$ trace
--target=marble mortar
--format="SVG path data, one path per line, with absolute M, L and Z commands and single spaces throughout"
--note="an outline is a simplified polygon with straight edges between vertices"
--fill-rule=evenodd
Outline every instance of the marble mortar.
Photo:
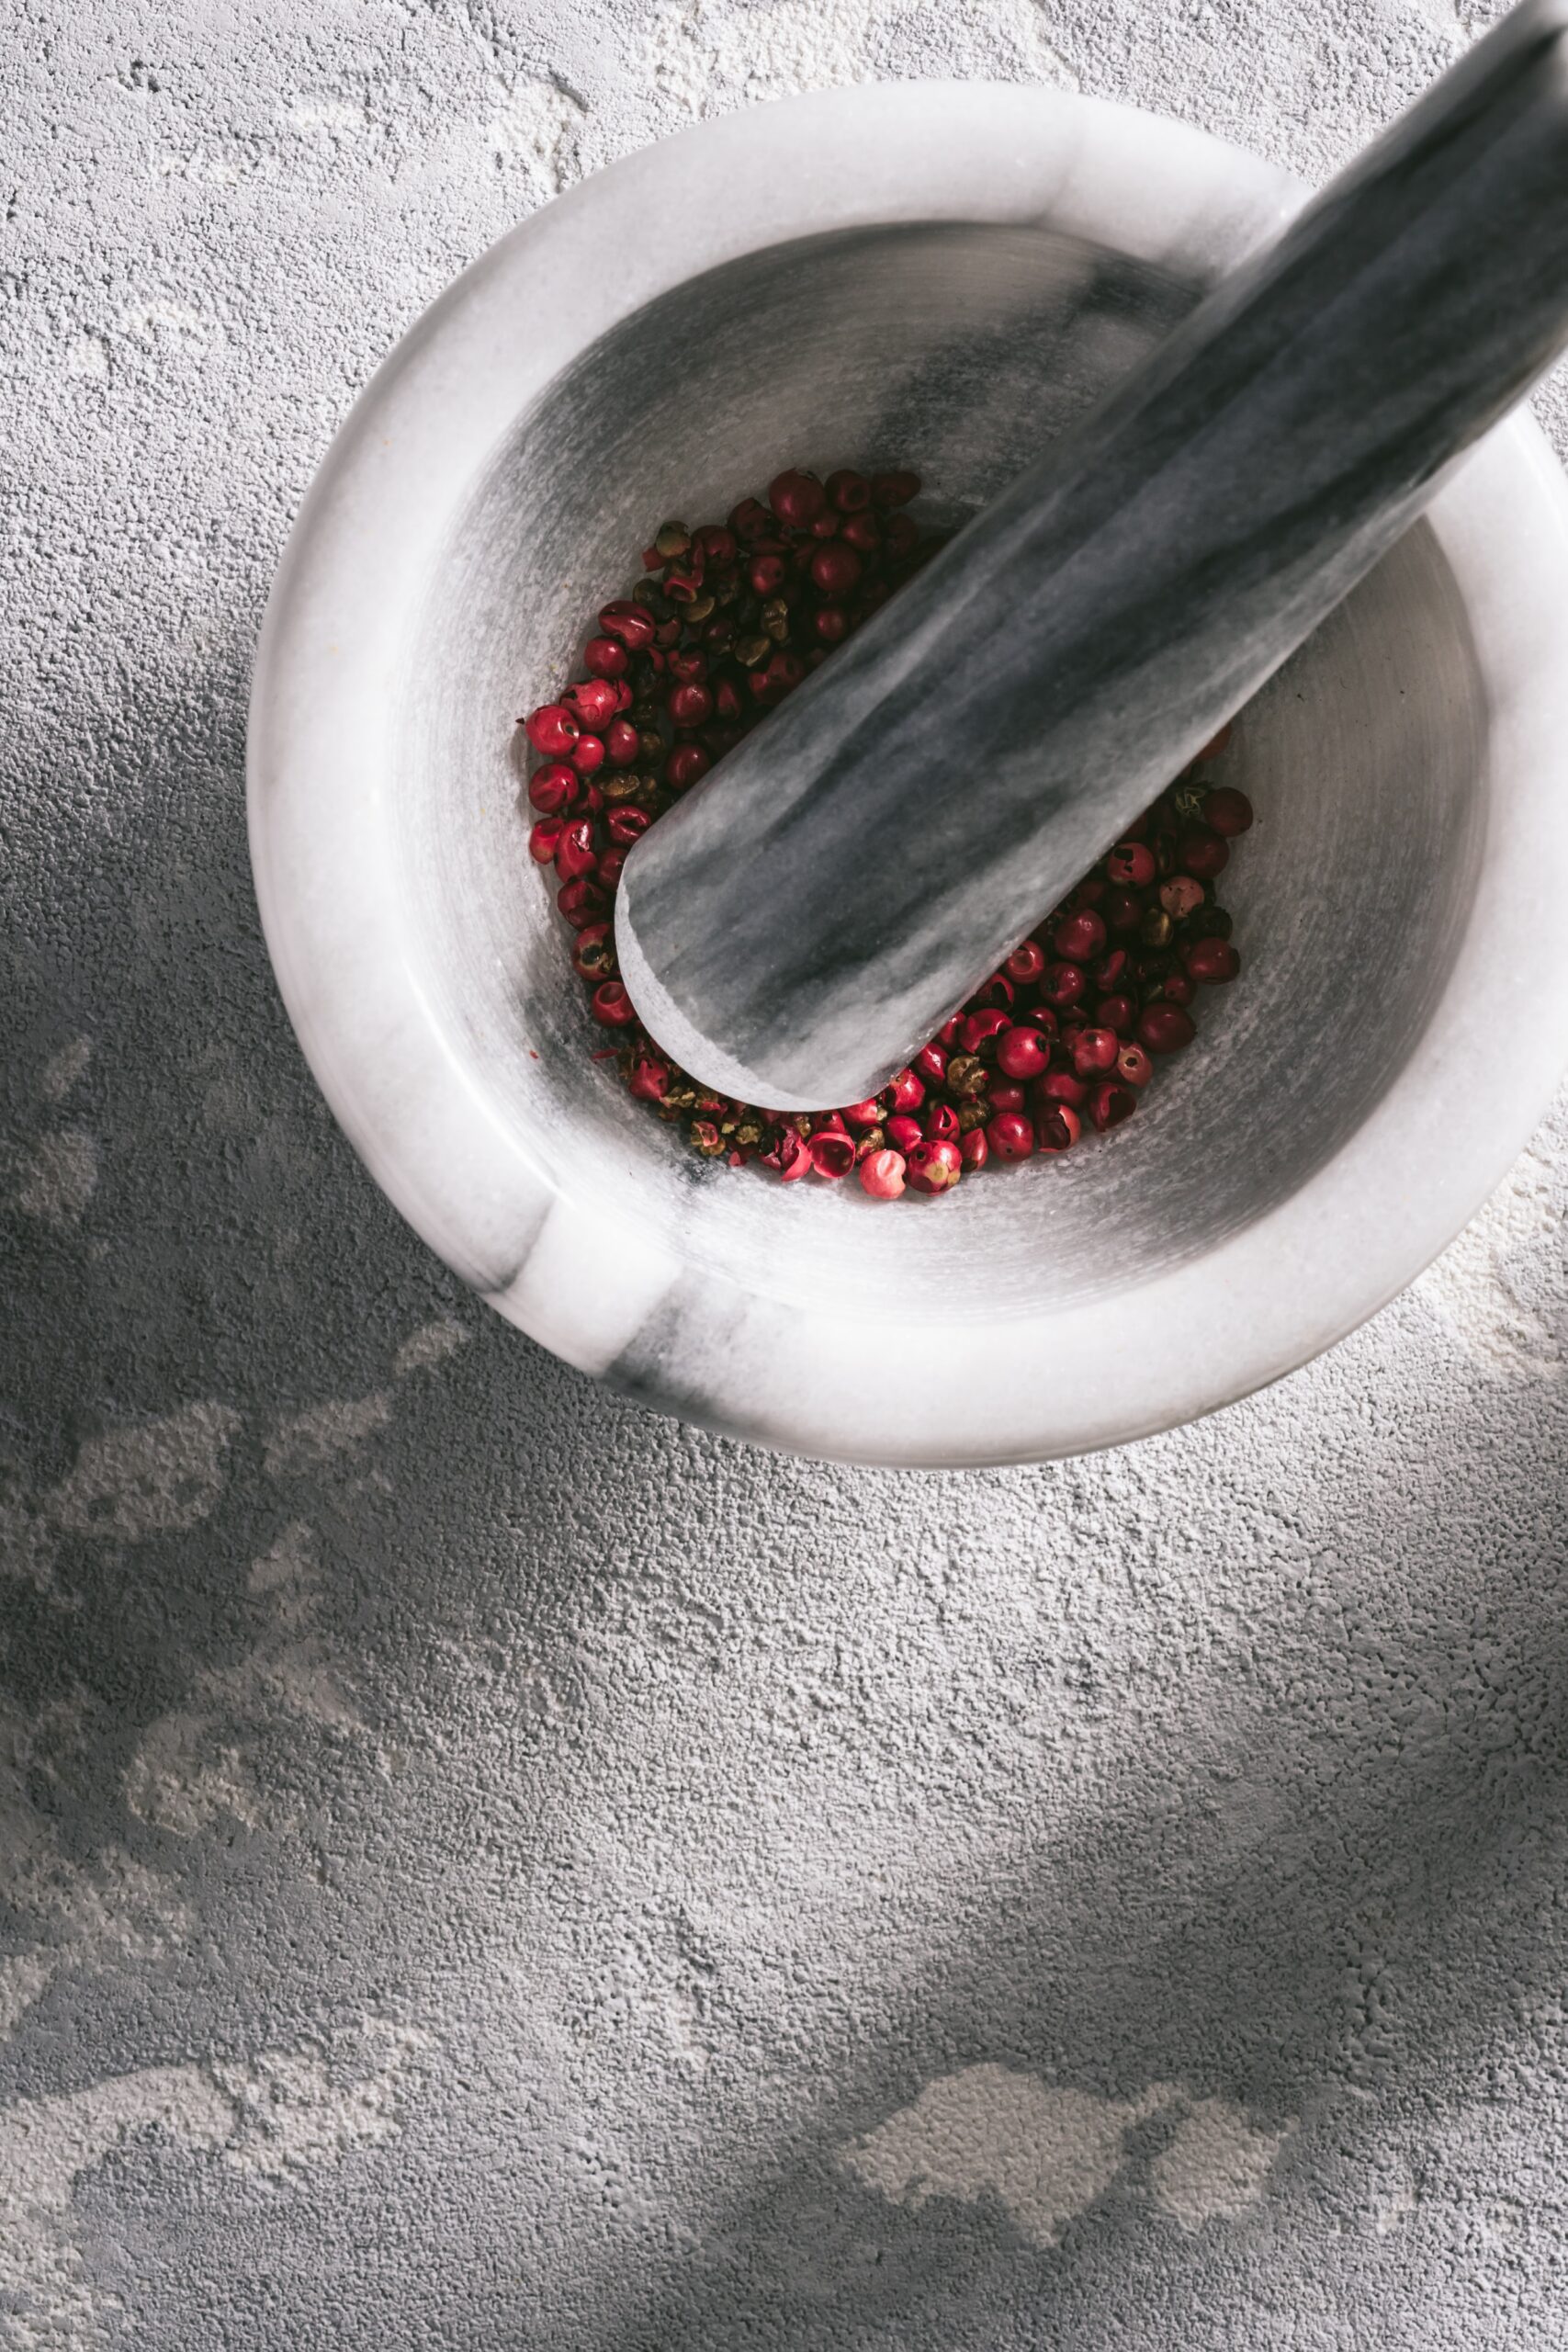
M 1246 978 L 1205 1004 L 1201 1038 L 1122 1132 L 929 1202 L 875 1206 L 851 1186 L 789 1188 L 700 1161 L 599 1069 L 552 904 L 525 855 L 512 722 L 566 679 L 581 617 L 664 513 L 705 520 L 785 463 L 917 465 L 934 520 L 969 514 L 1168 333 L 1208 286 L 1302 202 L 1298 182 L 1198 132 L 1112 106 L 1018 86 L 930 84 L 821 94 L 705 124 L 602 173 L 503 240 L 432 308 L 363 396 L 323 466 L 278 571 L 257 666 L 251 717 L 251 827 L 258 891 L 279 983 L 319 1081 L 374 1174 L 432 1246 L 511 1318 L 570 1362 L 661 1409 L 798 1451 L 908 1464 L 1034 1459 L 1116 1442 L 1213 1408 L 1297 1365 L 1375 1310 L 1446 1244 L 1503 1175 L 1552 1090 L 1568 1037 L 1568 948 L 1554 917 L 1568 883 L 1568 809 L 1560 775 L 1567 718 L 1568 492 L 1541 436 L 1521 417 L 1494 430 L 1410 534 L 1250 707 L 1220 775 L 1246 786 L 1260 817 L 1225 879 Z

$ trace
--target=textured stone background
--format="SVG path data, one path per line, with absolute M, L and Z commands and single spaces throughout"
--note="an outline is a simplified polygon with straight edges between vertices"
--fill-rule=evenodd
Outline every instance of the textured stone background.
M 291 513 L 333 426 L 375 361 L 461 262 L 581 171 L 696 114 L 823 81 L 943 73 L 1039 76 L 1168 108 L 1314 174 L 1332 168 L 1469 38 L 1443 0 L 219 0 L 174 7 L 13 0 L 0 32 L 0 361 L 6 383 L 0 683 L 7 1099 L 0 1147 L 7 1336 L 0 1524 L 0 2346 L 37 2347 L 886 2347 L 1561 2346 L 1568 2286 L 1564 1488 L 1568 1116 L 1550 1123 L 1489 1211 L 1416 1289 L 1322 1364 L 1199 1429 L 1078 1465 L 983 1476 L 876 1476 L 767 1457 L 649 1418 L 563 1371 L 466 1299 L 370 1188 L 310 1087 L 269 983 L 248 885 L 241 807 L 244 679 L 264 593 Z

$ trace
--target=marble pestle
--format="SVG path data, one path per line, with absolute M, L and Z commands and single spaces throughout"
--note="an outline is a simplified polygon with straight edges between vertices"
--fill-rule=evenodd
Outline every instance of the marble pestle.
M 908 587 L 636 845 L 625 866 L 615 917 L 620 967 L 640 1017 L 662 1048 L 707 1086 L 779 1110 L 821 1109 L 874 1094 L 1396 540 L 1458 456 L 1537 379 L 1568 335 L 1568 0 L 1525 0 L 1262 252 L 1221 283 L 1153 356 L 947 545 Z

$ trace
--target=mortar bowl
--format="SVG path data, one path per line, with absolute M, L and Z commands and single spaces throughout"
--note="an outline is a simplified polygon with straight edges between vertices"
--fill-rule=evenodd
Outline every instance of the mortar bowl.
M 1258 814 L 1224 879 L 1244 977 L 1204 996 L 1198 1044 L 1159 1075 L 1126 1127 L 928 1200 L 872 1204 L 854 1184 L 792 1184 L 701 1159 L 607 1073 L 521 812 L 513 721 L 566 681 L 586 614 L 636 576 L 636 551 L 664 515 L 711 520 L 785 464 L 917 467 L 933 521 L 971 514 L 1171 327 L 1203 289 L 1302 202 L 1298 182 L 1196 131 L 1125 109 L 1038 89 L 965 83 L 829 92 L 704 124 L 603 172 L 504 238 L 428 311 L 360 398 L 311 488 L 274 586 L 254 677 L 248 757 L 252 846 L 262 913 L 283 997 L 323 1091 L 375 1178 L 446 1262 L 537 1341 L 632 1396 L 729 1434 L 808 1453 L 900 1464 L 978 1464 L 1077 1453 L 1172 1425 L 1253 1391 L 1339 1339 L 1415 1276 L 1481 1204 L 1524 1142 L 1568 1057 L 1567 494 L 1538 428 L 1516 415 L 1455 469 L 1421 522 L 1250 706 L 1214 775 L 1244 786 Z

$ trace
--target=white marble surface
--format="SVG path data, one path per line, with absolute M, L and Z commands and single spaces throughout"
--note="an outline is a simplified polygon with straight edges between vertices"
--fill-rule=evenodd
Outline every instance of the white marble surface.
M 577 616 L 660 512 L 721 513 L 831 411 L 830 462 L 913 461 L 949 506 L 971 502 L 1028 453 L 1053 395 L 1078 402 L 1165 328 L 1170 284 L 1201 286 L 1288 214 L 1301 193 L 1277 173 L 1187 129 L 1060 94 L 976 84 L 825 94 L 705 125 L 597 175 L 502 243 L 444 297 L 361 400 L 312 489 L 275 588 L 251 699 L 251 827 L 262 912 L 285 996 L 326 1093 L 377 1177 L 431 1244 L 532 1336 L 646 1402 L 751 1439 L 852 1460 L 964 1464 L 1078 1452 L 1164 1427 L 1242 1396 L 1335 1340 L 1419 1272 L 1487 1195 L 1555 1085 L 1568 1016 L 1568 939 L 1551 917 L 1568 891 L 1568 817 L 1556 752 L 1567 718 L 1568 496 L 1533 424 L 1510 423 L 1438 496 L 1427 537 L 1379 573 L 1243 723 L 1233 772 L 1259 786 L 1262 823 L 1237 860 L 1247 976 L 1128 1132 L 964 1188 L 950 1201 L 875 1208 L 858 1194 L 703 1167 L 585 1062 L 590 1035 L 547 895 L 523 860 L 510 729 L 574 653 Z M 1010 406 L 948 413 L 953 342 L 997 336 L 1032 352 Z M 808 311 L 869 326 L 840 365 L 775 310 L 801 285 Z M 1163 272 L 1102 288 L 1085 249 Z M 953 264 L 955 224 L 997 232 L 1004 261 L 988 274 L 983 238 Z M 867 308 L 895 277 L 910 342 Z M 818 263 L 790 254 L 794 240 L 833 232 Z M 865 1379 L 866 1320 L 878 1333 L 879 1376 Z M 694 353 L 720 355 L 717 383 L 696 374 Z M 1283 751 L 1304 699 L 1312 732 Z M 652 387 L 674 365 L 668 413 Z

